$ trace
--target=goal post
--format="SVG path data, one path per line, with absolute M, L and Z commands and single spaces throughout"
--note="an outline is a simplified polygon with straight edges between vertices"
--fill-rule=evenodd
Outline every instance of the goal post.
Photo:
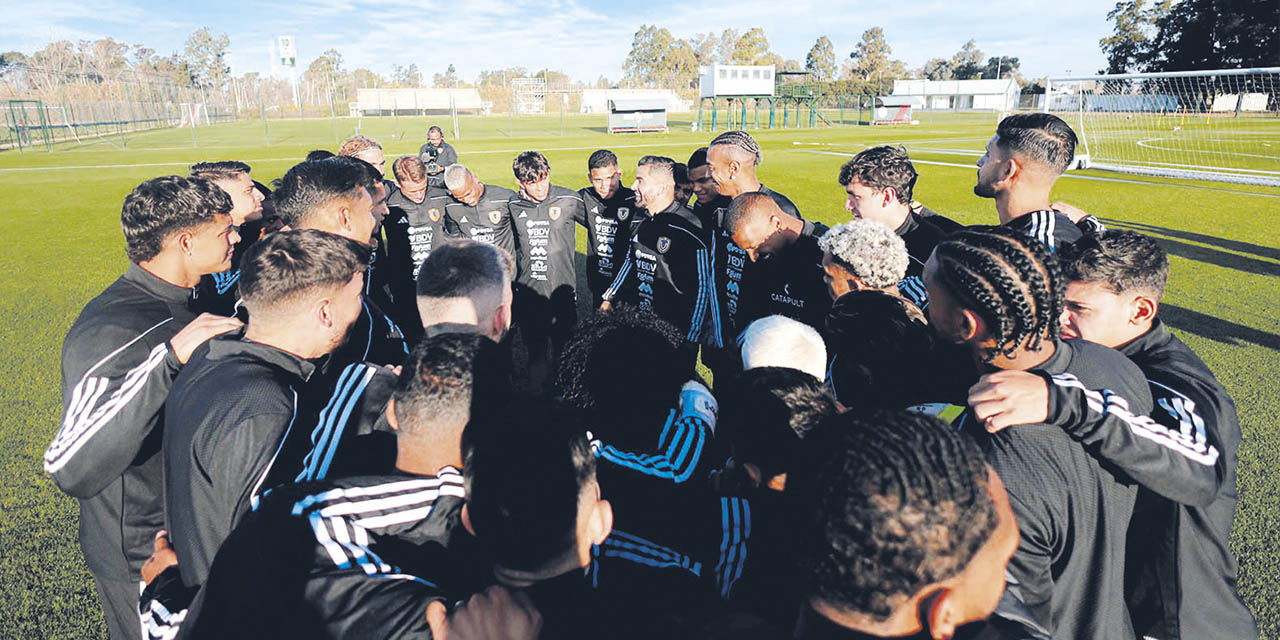
M 204 103 L 181 103 L 177 105 L 179 108 L 179 119 L 176 126 L 179 128 L 202 126 L 208 126 L 210 123 L 207 107 Z
M 1077 166 L 1155 176 L 1280 186 L 1280 67 L 1245 69 L 1101 75 L 1047 79 L 1042 109 L 1060 116 L 1075 128 L 1080 140 L 1077 150 Z

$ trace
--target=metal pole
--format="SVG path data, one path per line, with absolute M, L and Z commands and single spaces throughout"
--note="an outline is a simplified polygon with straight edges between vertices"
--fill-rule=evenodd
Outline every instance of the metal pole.
M 264 128 L 264 134 L 266 145 L 270 146 L 269 127 L 266 115 L 265 106 L 264 102 L 260 99 L 260 112 Z

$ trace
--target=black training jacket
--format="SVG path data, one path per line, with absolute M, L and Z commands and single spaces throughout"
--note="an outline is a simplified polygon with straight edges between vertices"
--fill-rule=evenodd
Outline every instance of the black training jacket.
M 1136 638 L 1124 600 L 1124 575 L 1126 536 L 1138 486 L 1114 466 L 1102 462 L 1062 429 L 1041 424 L 1014 426 L 990 435 L 968 410 L 958 419 L 960 426 L 973 436 L 1005 483 L 1022 538 L 1008 568 L 1011 583 L 1036 620 L 1057 639 L 1102 640 Z M 1106 388 L 1129 399 L 1131 409 L 1145 415 L 1153 405 L 1142 371 L 1119 352 L 1089 342 L 1070 340 L 1057 342 L 1054 355 L 1032 371 L 1053 375 L 1070 374 L 1092 388 Z
M 508 250 L 515 260 L 518 254 L 509 204 L 518 197 L 512 190 L 487 183 L 475 207 L 469 206 L 451 197 L 446 204 L 445 211 L 453 223 L 457 224 L 463 237 L 490 244 L 494 244 Z
M 603 296 L 604 300 L 624 302 L 651 309 L 660 317 L 674 325 L 690 343 L 699 343 L 707 330 L 718 336 L 719 315 L 711 266 L 710 248 L 697 219 L 688 209 L 673 201 L 667 208 L 641 221 L 634 233 L 629 252 L 613 283 Z
M 187 304 L 192 290 L 170 284 L 132 263 L 123 275 L 87 304 L 67 334 L 62 351 L 63 416 L 59 430 L 44 455 L 44 468 L 62 490 L 80 500 L 80 543 L 88 568 L 97 576 L 117 581 L 138 580 L 140 567 L 151 554 L 153 534 L 163 526 L 163 475 L 160 443 L 164 426 L 163 405 L 180 367 L 168 341 L 195 317 Z
M 215 338 L 197 350 L 174 383 L 165 410 L 167 428 L 164 439 L 165 461 L 165 523 L 177 556 L 184 583 L 189 587 L 203 584 L 220 544 L 266 490 L 283 480 L 292 480 L 300 469 L 310 425 L 315 425 L 322 398 L 314 398 L 307 384 L 315 370 L 314 364 L 268 345 L 247 341 L 238 334 Z
M 587 229 L 587 284 L 593 296 L 593 307 L 600 304 L 602 294 L 612 283 L 628 251 L 633 224 L 645 216 L 636 205 L 633 190 L 620 186 L 609 200 L 602 200 L 592 186 L 578 190 L 584 202 L 584 218 L 577 220 Z
M 445 204 L 452 200 L 447 191 L 429 186 L 422 202 L 415 202 L 407 197 L 398 188 L 389 198 L 388 205 L 391 216 L 403 216 L 406 239 L 406 250 L 409 258 L 405 265 L 415 281 L 422 263 L 434 248 L 446 241 L 451 235 L 446 227 Z
M 1105 227 L 1095 216 L 1087 216 L 1078 223 L 1073 223 L 1068 216 L 1056 210 L 1038 210 L 1020 216 L 1002 225 L 1020 232 L 1044 244 L 1054 253 L 1062 246 L 1076 242 L 1087 233 L 1092 234 L 1105 231 Z
M 517 283 L 549 300 L 556 291 L 567 287 L 571 292 L 576 286 L 575 258 L 576 252 L 576 223 L 585 219 L 583 200 L 578 192 L 556 185 L 551 185 L 547 196 L 541 203 L 534 203 L 517 195 L 510 203 L 511 218 L 520 252 L 517 257 L 518 267 Z
M 895 234 L 902 238 L 906 246 L 909 257 L 909 261 L 906 275 L 897 285 L 902 296 L 923 310 L 928 307 L 928 296 L 922 278 L 923 268 L 938 243 L 950 233 L 947 229 L 957 224 L 949 220 L 937 215 L 926 218 L 912 211 L 899 228 L 895 229 Z
M 1237 563 L 1228 543 L 1237 501 L 1236 486 L 1237 450 L 1242 436 L 1233 401 L 1201 360 L 1158 320 L 1146 334 L 1119 348 L 1145 373 L 1156 408 L 1149 416 L 1135 411 L 1125 397 L 1104 389 L 1089 388 L 1070 375 L 1050 376 L 1050 423 L 1059 425 L 1101 459 L 1122 469 L 1141 485 L 1130 530 L 1127 561 L 1130 611 L 1139 634 L 1168 639 L 1210 638 L 1258 638 L 1258 633 L 1253 617 L 1237 593 Z
M 762 257 L 759 261 L 755 285 L 749 293 L 758 297 L 758 302 L 750 307 L 758 311 L 755 316 L 740 317 L 734 322 L 744 329 L 751 321 L 770 315 L 781 315 L 797 320 L 823 332 L 827 314 L 831 307 L 832 301 L 823 277 L 822 262 L 824 252 L 818 245 L 818 241 L 829 229 L 820 223 L 805 221 L 803 231 L 793 244 L 774 254 Z

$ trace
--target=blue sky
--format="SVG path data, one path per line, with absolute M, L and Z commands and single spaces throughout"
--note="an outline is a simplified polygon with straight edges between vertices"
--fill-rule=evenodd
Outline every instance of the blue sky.
M 141 0 L 42 0 L 10 3 L 0 30 L 0 49 L 30 53 L 51 40 L 113 38 L 133 44 L 144 44 L 164 54 L 181 49 L 186 36 L 202 25 L 229 35 L 235 73 L 271 71 L 271 47 L 276 35 L 295 35 L 300 68 L 328 47 L 341 51 L 348 69 L 364 66 L 387 75 L 395 64 L 416 63 L 427 77 L 453 63 L 463 79 L 471 80 L 482 70 L 517 66 L 559 69 L 576 79 L 592 81 L 602 74 L 617 82 L 634 33 L 641 24 L 656 23 L 680 37 L 728 28 L 764 27 L 774 52 L 801 61 L 818 36 L 827 35 L 834 43 L 839 64 L 870 26 L 883 26 L 894 55 L 915 69 L 931 57 L 949 58 L 970 37 L 986 55 L 1020 56 L 1024 75 L 1034 77 L 1066 73 L 1092 73 L 1106 64 L 1096 42 L 1111 31 L 1105 16 L 1115 0 L 989 0 L 981 3 L 939 0 L 888 2 L 884 0 L 782 0 L 717 3 L 653 1 L 633 4 L 585 0 L 470 0 L 449 3 L 396 0 L 297 0 L 266 5 L 238 0 L 175 4 Z

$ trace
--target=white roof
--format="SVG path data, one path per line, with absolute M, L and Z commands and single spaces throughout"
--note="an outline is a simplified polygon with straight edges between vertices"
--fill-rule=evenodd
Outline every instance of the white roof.
M 1005 95 L 1019 90 L 1017 83 L 1013 78 L 1002 78 L 1000 79 L 952 80 L 933 81 L 929 80 L 894 80 L 893 95 Z

